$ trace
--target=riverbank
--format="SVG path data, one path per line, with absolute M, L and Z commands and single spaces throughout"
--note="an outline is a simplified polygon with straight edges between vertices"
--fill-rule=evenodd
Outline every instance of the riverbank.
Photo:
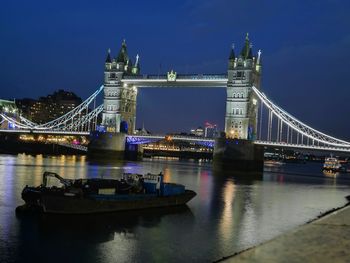
M 317 219 L 264 243 L 231 256 L 217 261 L 218 262 L 282 262 L 349 262 L 350 256 L 350 202 L 347 205 L 332 212 L 327 212 Z

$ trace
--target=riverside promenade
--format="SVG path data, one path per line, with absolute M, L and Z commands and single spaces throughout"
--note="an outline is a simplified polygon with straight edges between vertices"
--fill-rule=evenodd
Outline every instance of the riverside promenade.
M 287 263 L 302 262 L 318 263 L 325 262 L 350 262 L 350 206 L 348 205 L 309 223 L 296 228 L 271 240 L 232 256 L 218 261 L 227 263 L 252 262 L 289 262 Z

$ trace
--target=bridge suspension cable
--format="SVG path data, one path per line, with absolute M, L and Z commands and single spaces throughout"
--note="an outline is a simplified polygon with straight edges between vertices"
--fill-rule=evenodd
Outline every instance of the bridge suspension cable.
M 59 128 L 75 118 L 80 115 L 83 111 L 88 109 L 88 105 L 93 101 L 99 93 L 103 90 L 104 86 L 103 85 L 82 103 L 78 106 L 69 112 L 58 118 L 52 121 L 48 122 L 44 124 L 38 125 L 33 128 L 37 129 L 52 129 Z
M 98 115 L 103 111 L 103 104 L 102 104 L 96 108 L 92 111 L 84 116 L 80 118 L 74 122 L 71 123 L 64 128 L 67 130 L 77 130 L 78 128 L 86 125 L 88 131 L 90 131 L 91 125 L 91 120 L 95 120 Z
M 8 116 L 2 113 L 0 113 L 0 115 L 3 119 L 3 121 L 8 121 L 6 122 L 11 123 L 15 126 L 21 129 L 28 129 L 29 127 L 30 126 L 21 123 L 11 117 Z
M 86 130 L 90 130 L 91 121 L 93 121 L 96 127 L 97 118 L 98 114 L 102 112 L 103 108 L 103 105 L 98 106 L 100 107 L 95 108 L 97 95 L 104 89 L 103 85 L 83 102 L 75 108 L 58 118 L 49 122 L 42 124 L 38 124 L 27 119 L 19 114 L 19 121 L 14 118 L 1 113 L 0 114 L 3 120 L 13 124 L 16 127 L 20 129 L 39 130 L 65 131 L 69 131 L 73 130 L 75 131 Z M 93 101 L 94 109 L 89 113 L 89 106 Z
M 304 144 L 306 140 L 306 145 L 316 145 L 320 146 L 320 144 L 324 146 L 333 146 L 337 147 L 350 148 L 350 142 L 345 141 L 328 135 L 317 130 L 307 125 L 296 118 L 272 102 L 264 93 L 260 92 L 257 88 L 253 86 L 252 88 L 254 92 L 263 104 L 267 107 L 268 111 L 268 117 L 267 140 L 272 141 L 273 120 L 273 116 L 276 116 L 278 119 L 277 126 L 276 130 L 277 130 L 276 142 L 282 142 L 285 136 L 286 143 L 292 143 L 296 140 L 298 144 Z M 288 132 L 284 137 L 282 133 L 284 124 L 287 125 L 287 129 L 284 129 Z M 299 142 L 299 137 L 302 139 Z M 260 114 L 262 116 L 262 109 Z M 293 135 L 293 129 L 295 132 Z M 259 135 L 261 141 L 261 135 Z

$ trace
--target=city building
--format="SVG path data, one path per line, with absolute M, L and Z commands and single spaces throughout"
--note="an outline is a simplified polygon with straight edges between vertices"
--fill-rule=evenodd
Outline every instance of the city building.
M 32 108 L 33 106 L 37 100 L 28 98 L 26 98 L 22 99 L 16 100 L 16 105 L 18 109 L 21 114 L 29 119 L 31 114 Z
M 201 127 L 199 127 L 195 129 L 191 129 L 190 134 L 191 135 L 197 136 L 200 137 L 204 137 L 204 129 Z
M 137 135 L 147 135 L 152 134 L 147 130 L 145 129 L 144 124 L 143 124 L 142 128 L 136 129 L 134 133 Z
M 217 125 L 215 124 L 211 124 L 207 122 L 206 121 L 205 126 L 204 137 L 209 138 L 215 138 L 219 136 L 219 131 L 218 133 Z
M 25 98 L 16 101 L 17 106 L 21 114 L 25 117 L 38 124 L 45 123 L 52 120 L 56 119 L 61 116 L 70 111 L 82 103 L 82 99 L 75 94 L 75 93 L 62 90 L 59 90 L 45 97 L 40 97 L 38 100 Z

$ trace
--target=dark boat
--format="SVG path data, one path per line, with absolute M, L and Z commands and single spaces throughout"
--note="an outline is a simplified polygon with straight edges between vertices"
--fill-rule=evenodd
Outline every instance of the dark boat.
M 26 204 L 17 208 L 17 211 L 28 210 L 37 210 L 46 213 L 73 214 L 85 214 L 111 212 L 160 207 L 166 207 L 184 205 L 196 195 L 195 191 L 187 190 L 183 185 L 163 182 L 163 178 L 162 174 L 157 175 L 153 174 L 140 175 L 138 174 L 124 174 L 122 180 L 110 179 L 79 179 L 73 180 L 63 178 L 56 173 L 46 172 L 43 175 L 43 181 L 42 185 L 35 187 L 26 186 L 22 192 L 22 198 Z M 60 188 L 55 186 L 49 187 L 47 184 L 48 177 L 52 177 L 57 178 L 62 185 Z

